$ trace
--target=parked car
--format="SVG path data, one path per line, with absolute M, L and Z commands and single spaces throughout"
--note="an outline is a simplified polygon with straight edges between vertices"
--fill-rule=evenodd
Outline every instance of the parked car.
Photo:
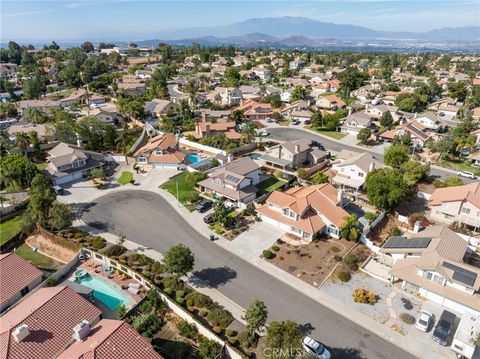
M 417 320 L 415 325 L 417 329 L 422 330 L 420 331 L 426 332 L 428 331 L 433 321 L 433 317 L 432 314 L 426 311 L 421 311 L 420 315 Z
M 259 136 L 265 137 L 269 136 L 269 132 L 267 130 L 263 129 L 264 130 L 261 130 L 259 134 L 261 135 Z
M 304 121 L 305 126 L 306 125 L 310 125 L 312 123 L 310 119 L 309 121 L 308 119 Z
M 203 213 L 207 211 L 211 208 L 213 204 L 212 201 L 210 201 L 206 199 L 203 200 L 195 206 L 195 208 L 199 213 Z
M 311 356 L 315 358 L 325 359 L 329 359 L 331 356 L 330 352 L 318 341 L 307 336 L 308 337 L 304 337 L 302 341 L 302 345 L 305 351 Z
M 448 345 L 448 340 L 453 330 L 453 326 L 456 319 L 456 315 L 446 310 L 444 310 L 441 315 L 434 330 L 433 335 L 433 340 L 440 344 L 440 345 L 444 346 Z
M 462 157 L 466 157 L 470 155 L 470 149 L 469 149 L 465 147 L 461 149 L 460 152 L 460 156 Z
M 210 213 L 206 215 L 203 219 L 203 221 L 207 224 L 209 224 L 213 222 L 213 213 Z
M 64 193 L 64 189 L 61 187 L 57 185 L 55 186 L 52 187 L 52 188 L 56 195 L 63 195 Z
M 275 120 L 269 117 L 268 116 L 266 120 L 268 124 L 269 123 L 274 123 L 275 121 Z
M 458 176 L 466 178 L 475 179 L 476 179 L 476 175 L 472 172 L 466 171 L 461 171 L 457 173 Z
M 292 125 L 299 125 L 300 123 L 300 121 L 296 119 L 295 119 L 291 121 Z

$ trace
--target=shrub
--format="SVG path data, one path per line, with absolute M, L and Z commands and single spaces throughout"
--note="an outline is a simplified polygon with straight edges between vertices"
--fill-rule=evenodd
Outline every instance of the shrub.
M 117 257 L 123 254 L 127 251 L 127 248 L 119 244 L 115 244 L 113 245 L 112 245 L 107 248 L 106 249 L 104 253 L 109 257 Z
M 212 324 L 222 326 L 220 327 L 225 328 L 232 323 L 233 319 L 233 318 L 232 314 L 228 311 L 220 307 L 216 307 L 210 311 L 207 317 L 207 318 Z
M 388 229 L 388 232 L 391 237 L 392 236 L 398 236 L 402 235 L 402 231 L 396 226 L 393 226 Z
M 373 223 L 376 219 L 379 216 L 376 214 L 371 212 L 367 212 L 366 214 L 365 212 L 364 218 L 368 220 L 369 224 Z
M 151 278 L 152 273 L 150 271 L 144 270 L 142 273 L 143 276 L 147 278 Z
M 86 233 L 81 231 L 77 231 L 74 235 L 74 239 L 84 239 L 82 238 L 86 237 L 87 234 Z
M 237 334 L 238 333 L 234 330 L 230 328 L 227 328 L 225 332 L 226 336 L 231 337 L 235 337 Z
M 168 287 L 164 289 L 164 293 L 168 295 L 171 295 L 173 291 L 172 290 L 172 289 Z
M 187 294 L 185 297 L 186 300 L 192 300 L 194 305 L 198 308 L 213 308 L 213 300 L 209 297 L 208 296 L 201 293 L 195 292 L 194 292 Z
M 362 288 L 357 288 L 352 295 L 353 298 L 355 302 L 360 303 L 368 304 L 372 305 L 376 303 L 377 301 L 377 295 L 373 292 L 369 290 Z
M 182 299 L 185 295 L 185 291 L 183 290 L 177 290 L 176 293 L 176 297 L 182 297 Z
M 240 344 L 243 348 L 247 348 L 251 346 L 253 344 L 252 341 L 250 333 L 246 330 L 245 331 L 239 332 L 236 338 L 239 342 Z
M 189 307 L 194 307 L 194 303 L 192 299 L 187 299 L 186 301 L 186 305 Z
M 337 253 L 341 251 L 340 250 L 338 247 L 334 246 L 331 248 L 331 250 L 333 253 Z
M 277 246 L 273 246 L 271 247 L 272 251 L 277 252 L 281 249 Z
M 106 246 L 106 242 L 105 239 L 99 236 L 92 237 L 89 241 L 90 246 L 97 250 L 104 248 Z
M 148 337 L 152 337 L 160 329 L 162 324 L 159 318 L 154 315 L 150 314 L 141 314 L 135 317 L 134 316 L 132 323 L 132 327 L 139 333 L 143 336 Z
M 285 243 L 282 239 L 278 238 L 280 239 L 277 239 L 276 243 L 280 245 Z
M 182 283 L 178 281 L 173 277 L 165 277 L 162 281 L 163 287 L 166 288 L 171 288 L 172 291 L 174 291 L 182 289 L 183 287 Z
M 203 318 L 207 316 L 208 312 L 205 310 L 201 310 L 199 313 L 200 316 L 203 317 Z
M 48 287 L 52 287 L 56 285 L 56 281 L 54 277 L 52 276 L 50 276 L 46 281 L 46 286 Z
M 185 298 L 180 297 L 176 297 L 176 302 L 181 305 L 183 305 L 185 300 L 183 299 Z
M 223 333 L 222 332 L 222 328 L 219 326 L 214 326 L 212 329 L 214 333 L 219 334 Z
M 187 338 L 194 339 L 196 338 L 198 332 L 197 329 L 196 325 L 192 323 L 189 323 L 185 320 L 180 320 L 177 325 L 178 330 L 180 335 Z
M 228 337 L 228 340 L 229 344 L 233 345 L 234 347 L 237 343 L 237 339 L 232 337 Z
M 333 256 L 335 257 L 333 257 L 335 261 L 340 262 L 342 260 L 342 256 L 341 256 L 337 254 L 335 255 Z
M 403 322 L 409 325 L 413 325 L 415 322 L 415 318 L 411 315 L 407 313 L 401 313 L 399 317 Z
M 268 260 L 268 259 L 272 259 L 274 255 L 270 250 L 264 250 L 263 253 L 262 252 L 264 258 Z
M 205 359 L 216 358 L 220 353 L 222 349 L 222 345 L 221 344 L 202 336 L 199 338 L 198 353 L 200 357 L 200 358 Z
M 351 277 L 350 273 L 343 271 L 342 271 L 338 273 L 338 279 L 343 282 L 348 282 L 351 278 Z
M 355 254 L 351 253 L 344 257 L 344 262 L 350 270 L 357 270 L 358 268 L 358 264 L 359 260 L 357 256 Z

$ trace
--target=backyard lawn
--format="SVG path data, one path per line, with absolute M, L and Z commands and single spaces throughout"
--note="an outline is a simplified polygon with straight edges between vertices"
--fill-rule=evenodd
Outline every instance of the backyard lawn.
M 347 134 L 334 131 L 321 130 L 317 130 L 313 129 L 317 132 L 323 135 L 339 140 L 345 137 Z
M 24 244 L 16 249 L 15 253 L 29 262 L 36 267 L 42 270 L 50 272 L 54 272 L 59 269 L 62 265 L 61 263 L 54 260 L 37 252 L 32 251 L 32 249 L 28 244 Z
M 171 179 L 159 187 L 167 191 L 174 196 L 177 197 L 177 183 L 178 185 L 178 199 L 185 207 L 191 211 L 193 210 L 194 206 L 188 203 L 189 199 L 198 195 L 198 191 L 195 188 L 196 183 L 201 179 L 205 178 L 205 174 L 198 172 L 194 173 L 190 173 L 186 172 L 176 176 Z
M 0 245 L 2 245 L 7 242 L 16 234 L 20 231 L 21 225 L 21 215 L 14 217 L 0 224 Z
M 117 182 L 121 185 L 125 185 L 132 182 L 133 180 L 133 173 L 128 171 L 124 171 L 121 175 L 117 180 Z
M 286 181 L 275 177 L 271 177 L 261 182 L 256 186 L 259 190 L 258 194 L 259 196 L 263 195 L 267 193 L 270 193 L 277 189 L 286 183 Z

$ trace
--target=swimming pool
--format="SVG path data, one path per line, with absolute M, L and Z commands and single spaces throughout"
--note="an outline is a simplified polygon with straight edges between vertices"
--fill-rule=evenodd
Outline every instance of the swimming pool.
M 202 160 L 202 158 L 196 153 L 191 153 L 186 156 L 186 158 L 188 163 L 196 163 Z
M 251 153 L 249 157 L 254 160 L 258 160 L 261 156 L 261 154 L 259 153 L 254 153 L 256 152 L 252 153 Z
M 109 309 L 114 311 L 121 304 L 126 306 L 130 304 L 131 300 L 129 296 L 122 292 L 122 290 L 109 283 L 105 280 L 96 276 L 92 276 L 91 274 L 88 274 L 82 278 L 78 278 L 74 281 L 77 283 L 87 287 L 93 289 L 93 294 L 94 298 L 100 301 L 108 307 Z

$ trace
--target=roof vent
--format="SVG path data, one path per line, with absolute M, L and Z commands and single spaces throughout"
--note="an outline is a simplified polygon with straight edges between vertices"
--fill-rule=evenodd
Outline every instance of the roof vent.
M 90 334 L 90 324 L 87 320 L 83 320 L 83 321 L 76 325 L 73 329 L 73 339 L 78 341 L 82 340 Z
M 24 340 L 30 333 L 29 329 L 27 324 L 22 324 L 16 328 L 12 333 L 12 336 L 17 343 L 18 343 Z

